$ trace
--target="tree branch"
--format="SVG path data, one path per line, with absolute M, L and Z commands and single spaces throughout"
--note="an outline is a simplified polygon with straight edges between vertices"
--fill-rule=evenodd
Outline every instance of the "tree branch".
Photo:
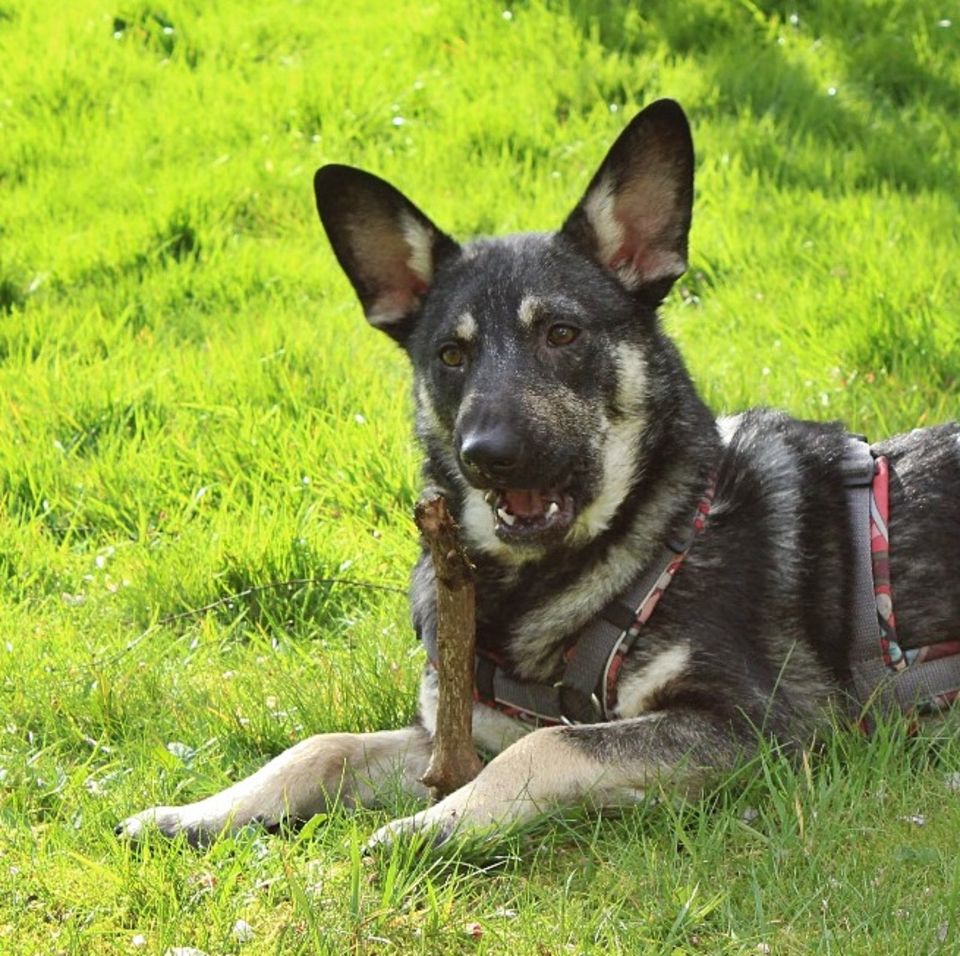
M 479 773 L 482 766 L 472 740 L 472 716 L 474 697 L 475 612 L 475 592 L 472 566 L 458 538 L 458 527 L 449 512 L 443 495 L 419 501 L 415 510 L 415 520 L 432 557 L 436 581 L 437 605 L 438 706 L 431 762 L 421 781 L 430 788 L 433 799 L 439 799 L 467 783 Z

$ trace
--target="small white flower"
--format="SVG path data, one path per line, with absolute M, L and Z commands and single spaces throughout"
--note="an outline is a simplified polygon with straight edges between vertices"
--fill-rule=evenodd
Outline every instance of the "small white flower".
M 253 929 L 248 922 L 242 919 L 238 919 L 235 923 L 232 929 L 232 935 L 239 943 L 246 943 L 253 939 L 255 934 Z

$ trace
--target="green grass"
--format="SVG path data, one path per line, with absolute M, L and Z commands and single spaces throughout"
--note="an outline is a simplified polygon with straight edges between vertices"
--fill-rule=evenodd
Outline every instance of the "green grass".
M 941 739 L 905 741 L 896 729 L 869 743 L 844 733 L 804 768 L 767 755 L 703 803 L 678 808 L 669 800 L 620 815 L 570 817 L 510 838 L 491 862 L 437 860 L 406 847 L 372 865 L 358 851 L 387 812 L 333 813 L 290 840 L 246 832 L 201 853 L 158 841 L 136 852 L 112 838 L 113 823 L 138 807 L 206 795 L 309 731 L 394 727 L 409 719 L 420 662 L 402 593 L 302 582 L 212 604 L 257 584 L 333 577 L 403 586 L 416 544 L 410 521 L 418 454 L 410 439 L 407 371 L 399 352 L 365 325 L 316 223 L 309 178 L 322 161 L 355 162 L 393 180 L 454 234 L 551 228 L 562 220 L 630 113 L 660 94 L 677 97 L 689 108 L 698 147 L 698 191 L 690 269 L 664 310 L 704 393 L 719 412 L 767 402 L 804 416 L 838 418 L 873 436 L 960 416 L 959 260 L 960 22 L 942 0 L 602 3 L 467 3 L 145 2 L 47 4 L 0 1 L 0 918 L 2 953 L 156 953 L 187 944 L 211 953 L 845 953 L 958 951 L 960 798 L 947 784 L 960 759 L 948 726 Z M 248 942 L 233 933 L 240 918 L 255 932 Z

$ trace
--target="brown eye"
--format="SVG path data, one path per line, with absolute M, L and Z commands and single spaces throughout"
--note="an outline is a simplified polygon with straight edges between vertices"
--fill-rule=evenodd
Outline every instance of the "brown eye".
M 563 324 L 555 324 L 548 330 L 547 339 L 549 345 L 557 347 L 569 345 L 576 340 L 580 333 L 580 330 L 572 326 Z
M 442 347 L 438 354 L 441 361 L 446 366 L 453 368 L 462 366 L 464 359 L 464 354 L 461 348 L 455 345 L 449 344 Z

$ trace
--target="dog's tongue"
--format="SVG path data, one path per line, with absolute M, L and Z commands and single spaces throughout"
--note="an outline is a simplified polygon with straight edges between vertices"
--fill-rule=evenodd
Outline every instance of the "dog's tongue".
M 525 489 L 507 489 L 502 496 L 510 513 L 518 517 L 527 518 L 542 516 L 546 508 L 546 503 L 541 492 L 537 490 Z

